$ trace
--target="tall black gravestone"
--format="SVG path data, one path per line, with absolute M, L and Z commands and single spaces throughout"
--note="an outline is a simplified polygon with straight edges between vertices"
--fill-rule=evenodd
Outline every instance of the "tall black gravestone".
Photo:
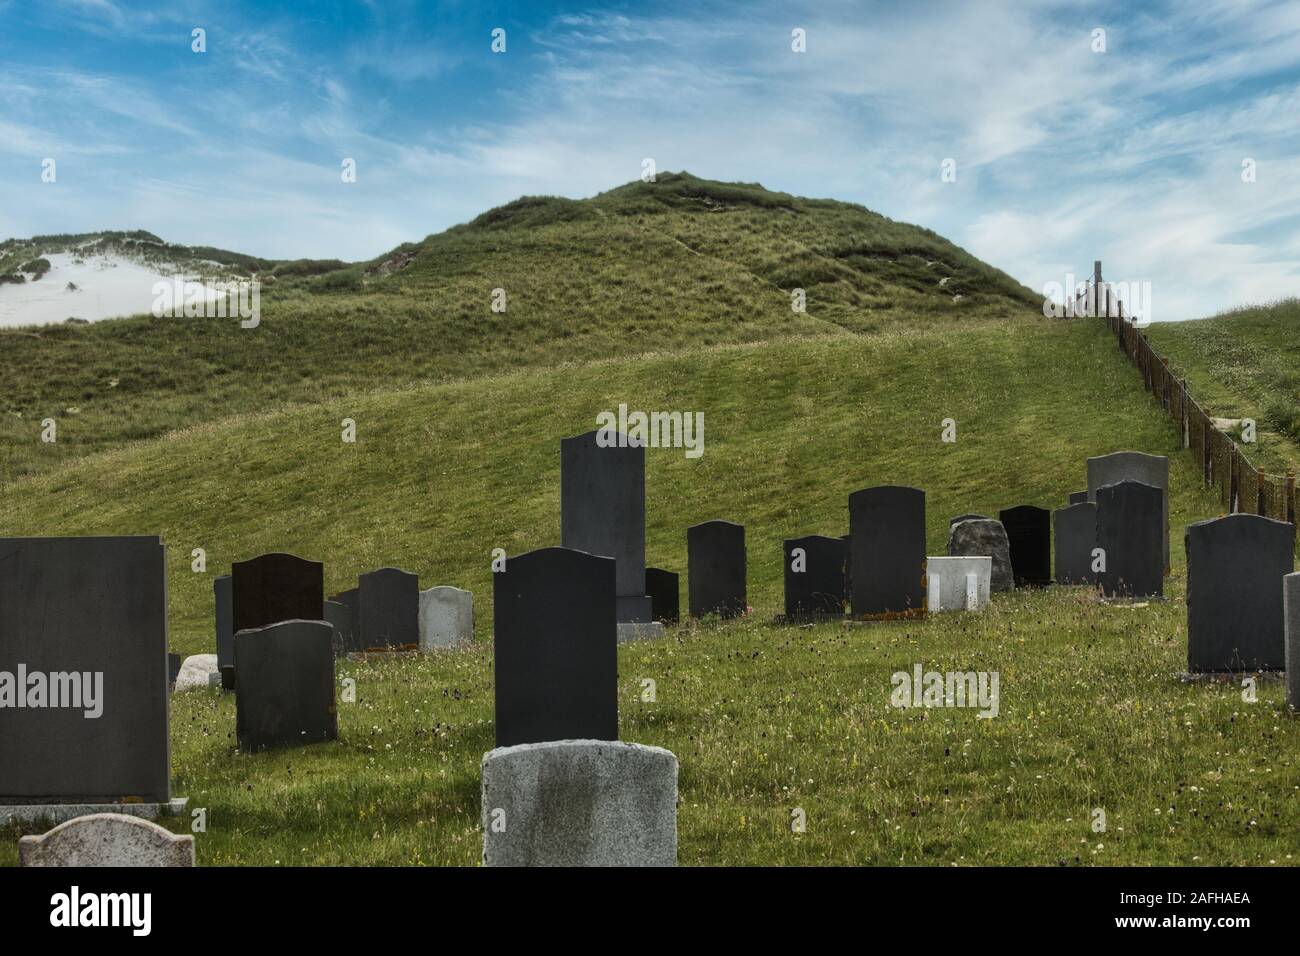
M 505 570 L 493 573 L 496 734 L 496 746 L 570 739 L 618 740 L 616 580 L 615 560 L 565 548 L 545 548 L 507 559 Z
M 395 568 L 388 567 L 360 575 L 358 585 L 359 626 L 362 646 L 367 649 L 388 647 L 393 648 L 419 646 L 419 581 L 417 575 Z
M 713 613 L 725 618 L 744 614 L 747 609 L 747 576 L 744 526 L 724 520 L 714 520 L 689 527 L 687 531 L 688 559 L 688 602 L 691 615 L 698 618 Z
M 286 620 L 322 620 L 324 595 L 322 564 L 284 553 L 269 553 L 244 561 L 232 563 L 232 602 L 234 631 L 263 627 Z
M 647 567 L 645 573 L 645 585 L 646 591 L 651 600 L 652 619 L 664 623 L 677 623 L 680 618 L 680 587 L 678 574 L 660 568 Z
M 1058 583 L 1065 585 L 1079 585 L 1094 586 L 1099 576 L 1092 569 L 1094 562 L 1093 550 L 1098 547 L 1097 524 L 1097 505 L 1087 500 L 1053 511 L 1055 553 L 1055 576 Z
M 213 581 L 215 616 L 215 631 L 217 662 L 219 672 L 224 675 L 228 673 L 233 674 L 234 660 L 234 637 L 232 596 L 233 592 L 231 575 L 216 576 Z
M 1128 480 L 1136 481 L 1159 488 L 1162 493 L 1162 551 L 1164 568 L 1169 568 L 1169 513 L 1168 508 L 1169 466 L 1168 457 L 1131 451 L 1123 451 L 1087 459 L 1088 492 L 1089 500 L 1096 501 L 1097 490 L 1104 486 Z
M 166 561 L 163 544 L 157 536 L 129 537 L 0 538 L 0 804 L 166 802 L 170 799 Z
M 645 590 L 645 449 L 643 445 L 619 447 L 627 442 L 626 436 L 599 430 L 561 440 L 561 546 L 615 559 L 617 572 L 617 613 L 619 622 L 644 623 L 651 622 L 651 601 Z M 614 442 L 602 448 L 601 441 Z
M 851 615 L 858 619 L 881 619 L 924 614 L 925 540 L 925 492 L 919 489 L 901 486 L 879 486 L 854 492 L 849 498 L 851 585 Z
M 326 621 L 289 620 L 265 627 L 238 631 L 235 637 L 236 674 L 236 726 L 240 750 L 251 751 L 337 739 L 333 630 Z
M 1190 672 L 1227 672 L 1285 669 L 1283 578 L 1293 570 L 1293 525 L 1256 515 L 1233 514 L 1192 524 L 1186 528 L 1188 631 L 1188 656 Z
M 1022 505 L 999 511 L 999 519 L 1005 528 L 1009 543 L 1014 582 L 1017 587 L 1034 587 L 1050 585 L 1052 581 L 1051 570 L 1051 513 L 1045 509 L 1029 505 Z
M 785 540 L 783 544 L 785 617 L 795 620 L 827 615 L 842 616 L 845 609 L 845 566 L 848 550 L 847 542 L 842 538 L 811 535 L 800 538 Z
M 1108 597 L 1162 597 L 1164 570 L 1164 492 L 1160 488 L 1136 481 L 1126 480 L 1097 488 L 1096 495 L 1098 545 L 1104 551 L 1105 569 L 1098 577 L 1103 594 Z

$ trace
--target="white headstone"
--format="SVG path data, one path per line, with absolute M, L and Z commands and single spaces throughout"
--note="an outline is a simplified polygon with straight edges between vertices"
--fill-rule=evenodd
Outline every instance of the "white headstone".
M 981 609 L 989 600 L 992 565 L 992 556 L 931 556 L 926 559 L 928 610 L 934 612 Z
M 419 593 L 419 650 L 425 653 L 473 641 L 473 598 L 471 592 L 449 586 L 438 586 Z
M 176 835 L 156 823 L 135 816 L 113 813 L 98 813 L 72 819 L 39 836 L 22 836 L 19 842 L 20 867 L 193 867 L 195 862 L 194 839 L 191 835 Z

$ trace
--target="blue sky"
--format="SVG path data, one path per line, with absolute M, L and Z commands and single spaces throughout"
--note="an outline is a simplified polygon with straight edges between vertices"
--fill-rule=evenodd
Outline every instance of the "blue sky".
M 1186 3 L 676 3 L 579 5 L 316 1 L 300 3 L 92 0 L 0 0 L 0 236 L 142 227 L 177 242 L 220 246 L 270 257 L 368 258 L 527 193 L 584 197 L 639 177 L 643 158 L 709 178 L 750 181 L 797 194 L 841 198 L 935 230 L 1034 288 L 1085 274 L 1100 257 L 1110 279 L 1152 283 L 1153 318 L 1179 319 L 1290 295 L 1300 288 L 1300 4 L 1209 0 Z M 206 29 L 207 53 L 191 52 L 191 30 Z M 356 159 L 357 182 L 341 182 L 342 159 Z M 793 28 L 806 30 L 807 53 L 791 52 Z M 57 161 L 57 183 L 41 183 L 41 163 Z M 506 53 L 490 51 L 494 28 L 506 30 Z M 941 163 L 956 160 L 957 182 L 941 182 Z M 1255 182 L 1242 182 L 1244 159 L 1255 160 Z M 1106 52 L 1092 51 L 1096 28 L 1105 29 Z

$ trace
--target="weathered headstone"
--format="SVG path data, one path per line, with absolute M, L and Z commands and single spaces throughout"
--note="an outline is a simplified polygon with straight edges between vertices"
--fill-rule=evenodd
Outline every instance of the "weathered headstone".
M 1184 534 L 1187 559 L 1188 650 L 1189 671 L 1193 673 L 1280 670 L 1285 667 L 1285 646 L 1282 578 L 1293 571 L 1293 525 L 1251 514 L 1232 514 L 1188 525 Z
M 885 619 L 924 614 L 925 536 L 925 493 L 919 489 L 901 486 L 879 486 L 853 492 L 849 498 L 849 512 L 851 568 L 851 616 L 856 619 Z
M 183 662 L 173 685 L 173 693 L 180 693 L 192 690 L 220 687 L 220 674 L 216 654 L 189 655 Z
M 235 632 L 258 628 L 288 620 L 322 620 L 323 600 L 323 564 L 284 553 L 269 553 L 244 561 L 232 563 L 232 627 Z
M 215 617 L 215 632 L 217 663 L 218 669 L 234 665 L 233 638 L 234 632 L 232 575 L 217 576 L 213 581 Z
M 1098 545 L 1104 552 L 1105 570 L 1097 576 L 1103 593 L 1106 597 L 1153 597 L 1162 595 L 1164 570 L 1163 538 L 1164 534 L 1162 501 L 1165 495 L 1160 488 L 1135 481 L 1126 480 L 1097 488 L 1096 495 Z
M 1045 509 L 1030 505 L 1022 505 L 1000 511 L 999 516 L 1008 537 L 1013 575 L 1016 587 L 1034 587 L 1050 585 L 1052 581 L 1051 570 L 1051 514 Z
M 927 579 L 927 611 L 934 612 L 967 610 L 976 611 L 981 609 L 989 602 L 992 567 L 991 556 L 928 556 L 926 569 Z
M 259 628 L 235 632 L 236 675 L 236 726 L 239 749 L 254 751 L 337 739 L 333 629 L 326 621 L 290 620 Z
M 1068 504 L 1073 505 L 1090 501 L 1089 500 L 1089 494 L 1087 490 L 1076 492 L 1071 492 L 1068 497 Z
M 1101 487 L 1127 480 L 1136 481 L 1159 488 L 1162 493 L 1162 548 L 1164 568 L 1169 569 L 1169 504 L 1168 499 L 1169 477 L 1169 463 L 1167 457 L 1131 451 L 1124 451 L 1087 459 L 1088 492 L 1089 500 L 1096 502 L 1096 492 Z
M 155 823 L 135 816 L 115 813 L 95 813 L 74 818 L 57 826 L 45 834 L 22 836 L 19 841 L 19 867 L 193 867 L 195 863 L 194 836 L 176 835 Z
M 1097 504 L 1085 500 L 1054 511 L 1053 515 L 1055 554 L 1055 576 L 1058 583 L 1065 585 L 1079 585 L 1094 586 L 1099 576 L 1092 570 L 1094 559 L 1093 551 L 1098 547 L 1097 524 Z
M 747 610 L 747 568 L 744 526 L 729 521 L 713 520 L 687 528 L 688 562 L 688 602 L 691 615 L 698 618 L 713 613 L 725 618 L 743 615 Z
M 505 570 L 493 573 L 496 734 L 497 747 L 566 739 L 618 739 L 616 589 L 615 560 L 565 548 L 545 548 L 507 559 Z
M 677 757 L 659 747 L 613 741 L 580 739 L 502 747 L 485 754 L 481 765 L 481 805 L 485 866 L 676 866 Z
M 948 556 L 989 556 L 991 560 L 991 574 L 990 589 L 994 592 L 1012 591 L 1014 584 L 1009 545 L 1006 532 L 1000 521 L 993 519 L 969 519 L 950 526 L 948 545 Z
M 340 601 L 331 598 L 324 601 L 323 608 L 323 619 L 332 627 L 332 642 L 336 658 L 350 653 L 362 650 L 354 608 Z
M 439 586 L 419 592 L 419 650 L 425 653 L 473 642 L 473 596 L 471 592 L 450 586 Z
M 157 536 L 131 537 L 0 538 L 0 804 L 110 804 L 131 801 L 153 805 L 170 803 L 169 696 L 165 549 Z
M 666 624 L 674 624 L 680 620 L 680 588 L 679 577 L 677 573 L 647 566 L 645 574 L 645 589 L 651 601 L 653 619 Z
M 594 431 L 561 440 L 561 546 L 615 559 L 617 579 L 617 613 L 619 622 L 645 623 L 652 622 L 650 600 L 645 591 L 645 447 L 628 445 L 625 436 Z M 598 436 L 615 443 L 604 448 L 598 443 Z
M 1286 676 L 1286 701 L 1291 713 L 1300 712 L 1300 573 L 1293 573 L 1284 576 L 1284 626 L 1285 638 L 1284 661 Z
M 419 613 L 420 601 L 418 576 L 397 568 L 388 567 L 360 575 L 358 584 L 359 624 L 363 649 L 417 647 L 419 640 Z
M 844 584 L 848 545 L 843 538 L 812 535 L 800 538 L 784 540 L 783 547 L 785 611 L 786 619 L 797 620 L 829 615 L 842 616 L 845 610 Z

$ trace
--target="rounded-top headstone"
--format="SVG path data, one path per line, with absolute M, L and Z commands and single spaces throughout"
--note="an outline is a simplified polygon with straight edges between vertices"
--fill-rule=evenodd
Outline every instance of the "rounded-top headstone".
M 176 835 L 156 823 L 131 815 L 112 813 L 97 813 L 74 818 L 57 826 L 43 835 L 22 836 L 19 842 L 19 858 L 21 867 L 193 867 L 195 862 L 194 836 Z
M 1007 533 L 1001 522 L 994 519 L 969 519 L 950 526 L 948 552 L 949 556 L 991 556 L 990 589 L 994 592 L 1005 592 L 1013 589 L 1014 583 Z
M 286 553 L 276 552 L 233 563 L 231 573 L 233 632 L 263 627 L 287 620 L 318 620 L 322 618 L 324 597 L 323 564 Z

